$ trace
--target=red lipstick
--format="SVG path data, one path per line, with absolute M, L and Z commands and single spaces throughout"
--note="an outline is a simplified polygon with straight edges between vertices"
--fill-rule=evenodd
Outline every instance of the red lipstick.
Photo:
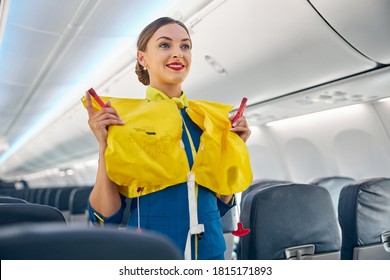
M 167 67 L 171 69 L 176 71 L 180 71 L 180 70 L 184 69 L 185 65 L 179 62 L 174 62 L 167 64 Z

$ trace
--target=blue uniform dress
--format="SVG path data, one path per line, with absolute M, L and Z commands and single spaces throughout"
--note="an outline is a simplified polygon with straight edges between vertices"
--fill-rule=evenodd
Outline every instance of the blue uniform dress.
M 168 187 L 160 191 L 145 195 L 139 198 L 139 205 L 140 225 L 142 230 L 147 230 L 159 232 L 169 238 L 181 251 L 184 255 L 185 246 L 189 227 L 189 208 L 188 201 L 187 182 Z M 223 259 L 226 246 L 223 234 L 221 218 L 230 208 L 234 206 L 234 202 L 226 204 L 216 197 L 215 193 L 199 185 L 198 192 L 198 216 L 199 224 L 204 224 L 205 231 L 198 239 L 197 245 L 198 259 Z M 103 217 L 89 205 L 89 211 L 92 222 L 99 222 L 95 215 L 103 219 L 105 224 L 119 224 L 126 206 L 124 196 L 122 206 L 117 213 L 110 217 Z M 188 116 L 185 109 L 181 109 L 181 114 L 190 133 L 194 145 L 197 151 L 199 146 L 200 138 L 202 131 Z M 127 227 L 134 230 L 138 225 L 138 220 L 137 199 L 132 199 L 131 212 Z M 192 167 L 193 161 L 189 139 L 183 125 L 183 129 L 182 138 L 190 167 Z M 192 238 L 192 257 L 194 260 L 195 249 L 194 235 Z

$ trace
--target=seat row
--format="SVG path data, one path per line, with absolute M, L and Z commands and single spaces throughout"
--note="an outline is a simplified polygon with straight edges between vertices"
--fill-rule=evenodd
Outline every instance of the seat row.
M 90 186 L 86 186 L 84 187 L 73 187 L 51 188 L 47 188 L 24 190 L 17 190 L 10 194 L 13 196 L 0 196 L 0 203 L 8 202 L 25 203 L 30 203 L 51 206 L 61 211 L 67 221 L 72 222 L 87 222 L 86 210 L 88 204 L 88 200 L 92 187 Z
M 87 227 L 78 225 L 70 226 L 60 222 L 56 223 L 25 224 L 18 224 L 1 227 L 0 234 L 0 259 L 3 260 L 177 260 L 182 259 L 181 253 L 178 250 L 169 240 L 155 233 L 144 232 L 140 233 L 133 231 L 122 231 L 108 227 L 103 228 L 95 227 Z
M 85 260 L 169 260 L 182 259 L 182 255 L 174 245 L 164 237 L 155 233 L 144 232 L 140 233 L 129 231 L 118 230 L 110 227 L 94 227 L 81 223 L 67 222 L 62 211 L 53 206 L 30 203 L 23 199 L 6 196 L 0 196 L 0 259 L 5 260 Z M 76 188 L 71 191 L 70 199 L 71 209 L 80 211 L 84 214 L 91 188 Z
M 390 178 L 372 178 L 364 180 L 348 182 L 340 191 L 337 208 L 338 220 L 330 192 L 327 187 L 313 184 L 300 184 L 282 181 L 256 181 L 242 194 L 240 218 L 245 228 L 252 230 L 249 235 L 241 237 L 239 248 L 239 259 L 390 259 Z M 58 236 L 53 242 L 65 244 L 67 239 L 79 238 L 83 239 L 84 229 L 74 228 L 75 232 L 69 231 L 62 213 L 56 208 L 51 206 L 26 203 L 20 199 L 19 203 L 0 203 L 0 222 L 10 224 L 14 223 L 19 228 L 2 230 L 0 234 L 0 252 L 10 252 L 9 244 L 20 244 L 16 238 L 23 240 L 30 240 L 32 248 L 41 242 L 42 236 Z M 45 219 L 56 223 L 56 227 L 46 227 L 26 225 L 20 228 L 20 220 L 10 222 L 11 216 L 18 218 L 33 215 L 37 216 L 40 211 L 44 212 Z M 1 255 L 2 259 L 23 258 L 63 258 L 59 255 L 55 257 L 48 255 L 50 251 L 33 256 L 20 254 L 16 255 Z M 78 258 L 73 252 L 72 259 L 82 258 L 86 256 L 82 252 Z M 12 213 L 5 211 L 11 207 L 15 208 Z M 84 226 L 86 231 L 95 230 Z M 39 218 L 35 217 L 37 222 L 43 222 Z M 33 222 L 32 218 L 28 217 L 28 221 Z
M 390 178 L 373 178 L 357 181 L 343 177 L 337 178 L 323 178 L 310 184 L 302 184 L 273 180 L 262 180 L 256 181 L 242 194 L 240 219 L 245 227 L 251 230 L 250 234 L 241 238 L 238 249 L 239 259 L 390 259 Z

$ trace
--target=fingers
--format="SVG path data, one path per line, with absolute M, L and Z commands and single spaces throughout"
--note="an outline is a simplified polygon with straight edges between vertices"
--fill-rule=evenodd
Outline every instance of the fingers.
M 89 116 L 88 123 L 92 131 L 100 144 L 106 144 L 107 139 L 108 127 L 112 125 L 123 125 L 124 121 L 120 117 L 118 113 L 111 105 L 109 101 L 106 103 L 105 107 L 98 111 L 93 110 L 91 95 L 86 91 L 86 108 Z
M 112 125 L 123 125 L 124 121 L 120 118 L 116 112 L 116 111 L 111 108 L 104 108 L 98 112 L 95 112 L 91 114 L 89 118 L 88 123 L 98 142 L 102 145 L 106 145 L 107 143 L 108 128 Z
M 93 128 L 101 129 L 111 125 L 123 125 L 124 121 L 120 118 L 116 111 L 112 110 L 114 109 L 105 108 L 100 111 L 95 113 L 89 120 L 90 127 Z
M 91 116 L 94 112 L 93 108 L 92 107 L 91 95 L 90 95 L 88 91 L 86 91 L 86 108 L 89 116 Z
M 243 116 L 239 117 L 234 123 L 232 123 L 232 126 L 233 128 L 239 125 L 239 124 L 242 125 L 246 125 L 246 118 Z M 233 122 L 233 121 L 235 117 L 234 115 L 231 115 L 227 118 L 229 118 L 230 122 Z
M 90 118 L 97 113 L 101 112 L 100 113 L 102 114 L 107 112 L 112 114 L 120 118 L 118 113 L 117 112 L 112 106 L 110 101 L 109 101 L 106 103 L 104 108 L 97 112 L 93 109 L 91 96 L 89 92 L 87 90 L 86 92 L 86 108 L 88 112 L 88 114 Z
M 232 124 L 232 126 L 231 131 L 237 133 L 238 136 L 245 142 L 247 141 L 251 133 L 251 131 L 248 126 L 248 124 L 245 117 L 243 116 L 241 116 L 236 122 Z M 233 118 L 228 117 L 231 121 Z
M 235 123 L 232 123 L 232 128 L 241 127 L 248 127 L 247 121 L 245 117 L 246 116 L 242 116 L 236 120 Z M 235 116 L 229 116 L 229 120 L 232 121 L 234 117 Z

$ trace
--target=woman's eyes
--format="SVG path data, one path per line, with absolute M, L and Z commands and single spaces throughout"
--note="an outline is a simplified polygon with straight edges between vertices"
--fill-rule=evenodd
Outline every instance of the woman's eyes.
M 190 50 L 191 48 L 192 47 L 188 44 L 184 44 L 180 46 L 182 49 L 186 50 Z M 170 48 L 170 44 L 168 43 L 162 43 L 158 45 L 160 46 L 158 47 L 163 48 Z
M 158 46 L 161 48 L 169 48 L 169 44 L 167 43 L 162 43 Z
M 191 48 L 189 44 L 183 44 L 181 47 L 181 48 L 186 50 L 190 50 Z

